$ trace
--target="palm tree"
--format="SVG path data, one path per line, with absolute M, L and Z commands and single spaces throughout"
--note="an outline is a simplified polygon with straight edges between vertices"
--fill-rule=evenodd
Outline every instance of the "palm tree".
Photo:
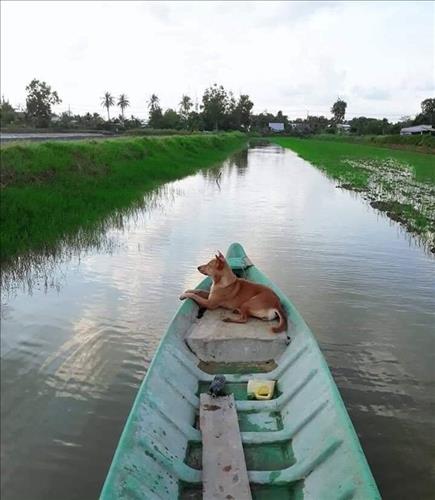
M 130 106 L 130 103 L 127 96 L 125 94 L 121 94 L 118 99 L 117 105 L 121 108 L 122 118 L 124 121 L 124 109 L 129 106 Z
M 159 104 L 159 99 L 157 95 L 156 94 L 152 94 L 148 102 L 148 107 L 151 113 L 160 107 Z
M 105 96 L 101 98 L 101 105 L 107 109 L 108 117 L 108 121 L 110 121 L 110 117 L 109 108 L 113 106 L 114 104 L 114 99 L 112 95 L 108 92 L 107 92 L 103 95 Z
M 193 105 L 192 101 L 190 97 L 186 95 L 183 95 L 181 100 L 179 104 L 180 106 L 180 114 L 185 126 L 187 126 L 188 121 L 189 119 L 190 111 Z

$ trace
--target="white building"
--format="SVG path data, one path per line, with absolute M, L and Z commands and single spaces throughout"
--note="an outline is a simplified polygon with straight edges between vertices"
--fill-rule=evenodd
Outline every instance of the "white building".
M 435 133 L 435 129 L 430 125 L 418 125 L 416 126 L 406 127 L 401 129 L 400 134 L 401 135 L 413 135 L 420 134 L 418 135 L 425 134 L 433 134 Z
M 283 132 L 284 130 L 284 123 L 276 122 L 270 122 L 268 125 L 270 130 L 274 132 Z
M 351 125 L 347 124 L 337 124 L 337 131 L 338 133 L 342 133 L 346 134 L 350 133 L 351 129 Z

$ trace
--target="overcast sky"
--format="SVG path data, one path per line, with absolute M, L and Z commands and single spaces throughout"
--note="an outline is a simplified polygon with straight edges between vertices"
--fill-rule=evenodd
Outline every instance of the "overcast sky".
M 72 113 L 103 112 L 99 100 L 106 90 L 117 96 L 126 92 L 131 102 L 129 113 L 146 117 L 146 101 L 152 92 L 159 96 L 163 107 L 177 107 L 183 92 L 200 101 L 204 88 L 216 82 L 237 93 L 248 93 L 255 102 L 255 112 L 282 110 L 292 118 L 313 114 L 328 114 L 331 105 L 338 95 L 348 102 L 348 118 L 361 115 L 383 117 L 395 120 L 418 112 L 423 98 L 435 96 L 435 2 L 312 2 L 89 2 L 37 2 L 1 1 L 1 93 L 14 105 L 25 105 L 25 87 L 32 78 L 44 80 L 57 90 L 63 102 L 55 111 L 71 109 Z

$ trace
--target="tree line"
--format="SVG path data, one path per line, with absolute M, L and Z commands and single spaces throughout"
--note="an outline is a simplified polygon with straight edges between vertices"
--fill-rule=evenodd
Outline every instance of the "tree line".
M 232 91 L 228 91 L 221 85 L 214 84 L 205 90 L 202 99 L 201 106 L 195 106 L 190 96 L 182 94 L 178 109 L 169 108 L 163 111 L 159 97 L 153 93 L 145 103 L 148 113 L 148 118 L 146 122 L 132 115 L 128 119 L 126 112 L 130 106 L 130 100 L 124 93 L 116 97 L 106 90 L 100 101 L 100 105 L 104 108 L 108 117 L 105 121 L 99 113 L 80 115 L 64 112 L 57 116 L 52 111 L 52 107 L 62 102 L 57 92 L 53 90 L 47 83 L 34 79 L 26 88 L 26 110 L 22 112 L 17 112 L 6 99 L 2 99 L 0 113 L 2 127 L 10 125 L 25 125 L 40 128 L 54 127 L 69 128 L 89 128 L 113 130 L 120 130 L 145 126 L 155 129 L 196 130 L 239 130 L 248 131 L 251 123 L 253 103 L 248 94 L 243 94 L 236 98 Z M 111 111 L 118 106 L 120 111 L 118 116 L 111 116 Z
M 127 129 L 147 127 L 153 129 L 196 131 L 222 131 L 234 130 L 264 132 L 269 131 L 269 122 L 283 123 L 285 133 L 296 135 L 306 135 L 320 133 L 335 133 L 345 121 L 347 103 L 339 97 L 331 107 L 332 118 L 321 116 L 309 116 L 291 120 L 279 110 L 275 115 L 266 111 L 256 114 L 252 112 L 254 104 L 249 95 L 243 93 L 237 97 L 221 85 L 213 84 L 204 91 L 200 105 L 194 105 L 191 96 L 182 95 L 177 109 L 169 108 L 163 110 L 158 96 L 154 92 L 144 104 L 148 112 L 148 118 L 146 122 L 132 115 L 126 116 L 131 101 L 124 92 L 117 97 L 106 91 L 99 102 L 108 116 L 105 120 L 99 113 L 73 114 L 67 111 L 56 116 L 52 111 L 52 107 L 62 102 L 57 92 L 45 82 L 33 79 L 26 88 L 26 110 L 22 112 L 17 111 L 2 97 L 0 109 L 1 127 L 24 126 L 43 128 L 94 129 L 101 130 L 122 131 Z M 393 124 L 386 119 L 379 119 L 362 116 L 346 120 L 351 132 L 360 135 L 371 134 L 376 135 L 398 133 L 402 127 L 417 124 L 434 124 L 435 114 L 435 98 L 428 98 L 421 102 L 421 112 L 413 119 L 406 117 Z M 121 110 L 118 116 L 110 116 L 113 108 Z
M 243 94 L 236 99 L 232 91 L 228 91 L 221 85 L 214 84 L 204 91 L 200 108 L 195 107 L 191 97 L 187 95 L 182 95 L 178 109 L 169 108 L 163 110 L 158 96 L 153 93 L 146 103 L 148 112 L 147 127 L 155 129 L 196 130 L 249 130 L 254 103 L 250 99 L 249 95 Z M 110 108 L 115 105 L 115 98 L 107 91 L 100 103 L 107 109 L 108 122 L 110 120 Z M 124 109 L 129 106 L 129 102 L 124 94 L 119 97 L 118 104 L 122 112 L 120 118 L 122 124 L 124 120 Z

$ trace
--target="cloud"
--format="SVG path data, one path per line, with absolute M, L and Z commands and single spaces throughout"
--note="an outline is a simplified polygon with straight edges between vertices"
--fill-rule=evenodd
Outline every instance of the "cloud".
M 169 5 L 165 2 L 148 2 L 146 3 L 140 3 L 140 5 L 144 6 L 149 12 L 153 16 L 160 21 L 164 23 L 173 22 L 173 18 L 171 10 Z
M 293 24 L 302 22 L 324 11 L 333 11 L 338 10 L 342 7 L 342 2 L 336 1 L 328 1 L 303 1 L 299 2 L 295 1 L 289 2 L 272 1 L 267 3 L 268 8 L 259 15 L 256 24 L 262 26 L 267 25 L 273 28 L 282 25 L 288 26 Z
M 427 79 L 426 81 L 422 81 L 416 82 L 414 89 L 421 92 L 426 92 L 429 94 L 435 94 L 435 76 L 434 74 L 434 79 L 431 80 Z
M 86 37 L 81 37 L 68 46 L 66 50 L 66 53 L 69 60 L 74 61 L 80 60 L 84 58 L 89 45 L 88 41 Z
M 358 86 L 354 86 L 352 90 L 352 94 L 359 97 L 369 100 L 386 100 L 392 97 L 391 92 L 385 89 L 374 87 L 370 87 L 366 88 Z
M 100 111 L 100 96 L 107 90 L 117 95 L 124 91 L 132 102 L 129 112 L 142 117 L 146 116 L 145 102 L 151 93 L 158 93 L 163 107 L 177 107 L 182 92 L 200 98 L 204 89 L 216 81 L 238 93 L 249 93 L 255 104 L 254 110 L 287 111 L 291 117 L 301 116 L 301 110 L 308 109 L 311 114 L 327 114 L 338 94 L 347 100 L 349 113 L 393 115 L 416 113 L 423 96 L 433 91 L 434 53 L 430 43 L 421 50 L 421 40 L 434 39 L 434 16 L 431 2 L 121 2 L 35 2 L 1 2 L 1 90 L 14 104 L 25 103 L 25 85 L 34 77 L 46 80 L 61 95 L 65 108 L 69 103 L 73 112 Z

